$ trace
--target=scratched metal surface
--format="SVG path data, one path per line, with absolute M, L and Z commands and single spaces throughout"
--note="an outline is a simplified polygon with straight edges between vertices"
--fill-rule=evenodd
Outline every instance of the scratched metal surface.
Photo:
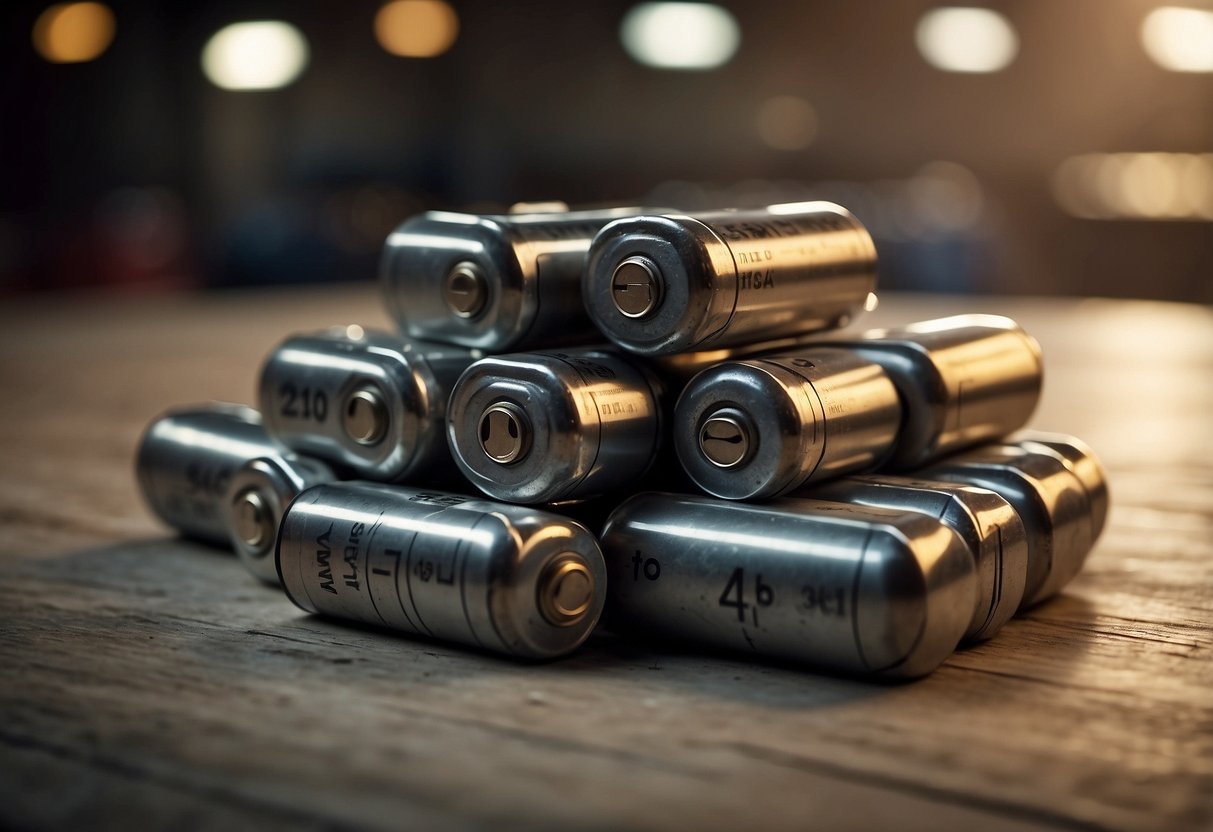
M 308 617 L 246 574 L 232 556 L 171 538 L 140 506 L 131 474 L 134 444 L 148 418 L 171 404 L 209 399 L 250 400 L 260 357 L 287 332 L 343 322 L 385 323 L 373 289 L 343 287 L 324 290 L 154 300 L 9 300 L 0 312 L 0 507 L 5 543 L 0 558 L 0 826 L 308 827 L 589 828 L 953 828 L 1208 829 L 1213 789 L 1213 665 L 1210 660 L 1213 576 L 1213 315 L 1207 308 L 1143 303 L 892 297 L 866 323 L 891 324 L 965 310 L 1010 314 L 1040 338 L 1048 379 L 1035 426 L 1078 434 L 1095 447 L 1110 470 L 1114 501 L 1108 528 L 1084 571 L 1064 595 L 1016 619 L 993 641 L 957 653 L 935 675 L 913 684 L 883 685 L 707 654 L 681 654 L 600 634 L 569 660 L 537 666 Z

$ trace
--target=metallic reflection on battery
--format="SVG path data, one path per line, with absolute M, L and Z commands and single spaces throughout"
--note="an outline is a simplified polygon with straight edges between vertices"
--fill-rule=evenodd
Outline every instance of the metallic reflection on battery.
M 1092 542 L 1098 539 L 1105 527 L 1109 504 L 1108 477 L 1101 463 L 1091 447 L 1080 439 L 1071 435 L 1033 430 L 1026 430 L 1015 433 L 1008 441 L 1028 449 L 1044 445 L 1043 450 L 1057 454 L 1078 479 L 1086 492 L 1092 511 Z
M 824 347 L 719 364 L 700 373 L 684 389 L 675 406 L 672 429 L 674 448 L 687 474 L 704 492 L 728 499 L 762 498 L 784 494 L 809 483 L 876 468 L 892 454 L 903 413 L 896 389 L 882 368 L 849 351 Z
M 1100 466 L 1086 447 L 1074 442 L 1066 453 L 1030 439 L 1013 444 L 1007 443 L 985 446 L 950 457 L 917 472 L 915 476 L 971 484 L 994 491 L 1011 503 L 1024 523 L 1028 542 L 1028 563 L 1027 578 L 1021 610 L 1059 593 L 1081 569 L 1100 532 L 1107 509 L 1107 490 Z M 1090 478 L 1086 482 L 1076 470 L 1076 460 L 1082 460 L 1077 464 Z
M 392 482 L 425 476 L 449 483 L 456 482 L 445 437 L 445 413 L 450 390 L 459 376 L 480 354 L 458 347 L 409 342 L 396 335 L 363 331 L 361 327 L 338 327 L 322 333 L 291 336 L 271 352 L 260 371 L 259 398 L 267 429 L 273 438 L 295 452 L 322 460 L 364 479 Z
M 363 483 L 321 485 L 305 491 L 288 507 L 279 532 L 275 558 L 282 583 L 292 601 L 306 611 L 391 628 L 402 632 L 465 644 L 524 658 L 545 659 L 565 655 L 581 644 L 599 619 L 605 596 L 607 575 L 596 538 L 578 524 L 560 516 L 530 508 L 414 488 Z
M 214 403 L 170 410 L 153 420 L 140 440 L 136 457 L 136 475 L 144 499 L 157 516 L 184 535 L 226 546 L 230 538 L 224 516 L 224 499 L 229 482 L 237 469 L 250 459 L 263 456 L 276 457 L 281 453 L 267 435 L 256 410 L 241 405 Z
M 409 219 L 388 236 L 381 266 L 381 280 L 388 310 L 402 331 L 411 338 L 434 340 L 492 352 L 506 352 L 601 340 L 590 323 L 581 299 L 580 281 L 591 239 L 607 222 L 641 212 L 638 207 L 588 211 L 519 213 L 497 216 L 434 211 Z
M 583 280 L 583 298 L 592 319 L 611 340 L 630 351 L 648 356 L 709 349 L 818 331 L 844 325 L 875 300 L 876 251 L 867 230 L 846 210 L 828 201 L 772 205 L 764 209 L 716 211 L 691 216 L 654 214 L 618 220 L 603 228 L 594 240 Z
M 495 499 L 532 504 L 586 499 L 638 481 L 651 466 L 661 444 L 663 421 L 661 412 L 662 382 L 636 362 L 609 350 L 582 349 L 563 352 L 525 353 L 487 357 L 471 365 L 455 385 L 449 405 L 449 436 L 451 449 L 462 473 L 478 488 Z
M 897 388 L 904 404 L 904 419 L 894 454 L 887 467 L 907 471 L 964 448 L 1004 437 L 1025 425 L 1038 404 L 1042 383 L 1042 364 L 1039 344 L 1008 317 L 989 315 L 963 315 L 916 323 L 900 328 L 868 331 L 858 340 L 838 341 L 831 339 L 822 343 L 852 350 L 865 359 L 882 366 Z
M 964 637 L 973 641 L 990 639 L 1016 613 L 1022 599 L 1027 577 L 1028 545 L 1023 522 L 1007 500 L 990 490 L 960 483 L 883 475 L 865 475 L 851 477 L 811 488 L 785 499 L 793 504 L 798 496 L 843 503 L 922 513 L 937 519 L 957 532 L 974 558 L 978 589 L 977 602 Z
M 232 476 L 221 504 L 231 545 L 242 562 L 254 576 L 268 583 L 279 584 L 279 579 L 273 556 L 274 543 L 281 519 L 288 505 L 299 493 L 313 486 L 332 482 L 339 479 L 330 467 L 322 462 L 290 454 L 253 458 L 240 466 Z
M 953 651 L 971 621 L 977 594 L 973 557 L 955 531 L 924 514 L 804 499 L 769 505 L 731 503 L 702 497 L 649 493 L 626 500 L 609 519 L 601 539 L 609 577 L 608 625 L 615 629 L 676 638 L 776 659 L 785 659 L 847 672 L 914 678 L 931 672 Z

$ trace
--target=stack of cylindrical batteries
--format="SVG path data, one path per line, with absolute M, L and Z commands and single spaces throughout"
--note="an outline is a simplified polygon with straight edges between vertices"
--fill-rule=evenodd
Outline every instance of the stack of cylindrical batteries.
M 403 334 L 368 332 L 355 325 L 287 337 L 260 370 L 259 409 L 221 404 L 169 412 L 152 422 L 140 445 L 137 466 L 141 488 L 156 514 L 185 534 L 233 547 L 255 576 L 281 587 L 304 610 L 530 658 L 557 657 L 578 647 L 600 620 L 621 634 L 718 647 L 840 671 L 907 677 L 929 673 L 961 643 L 989 639 L 1019 610 L 1056 594 L 1078 572 L 1103 527 L 1108 501 L 1106 478 L 1092 451 L 1074 437 L 1022 432 L 1040 397 L 1042 369 L 1039 345 L 1008 318 L 972 314 L 855 335 L 829 334 L 874 304 L 876 253 L 866 229 L 837 204 L 814 202 L 698 214 L 638 209 L 486 216 L 433 212 L 406 221 L 387 240 L 381 275 L 388 306 Z

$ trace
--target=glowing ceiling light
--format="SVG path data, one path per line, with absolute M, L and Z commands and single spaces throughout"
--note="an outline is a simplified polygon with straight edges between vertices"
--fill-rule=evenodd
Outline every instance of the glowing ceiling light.
M 920 52 L 927 62 L 941 70 L 966 73 L 986 73 L 1000 71 L 1013 61 L 1018 51 L 1018 38 L 1010 22 L 1000 14 L 990 9 L 963 7 L 933 9 L 924 14 L 916 28 L 916 42 Z
M 91 61 L 103 54 L 112 42 L 115 34 L 115 20 L 112 11 L 104 4 L 93 2 L 55 4 L 46 9 L 36 20 L 32 35 L 34 47 L 43 58 L 54 63 L 77 63 Z
M 1179 72 L 1213 72 L 1213 11 L 1176 7 L 1161 7 L 1150 12 L 1143 21 L 1141 29 L 1142 43 L 1150 57 L 1159 65 L 1168 70 Z
M 780 150 L 800 150 L 808 147 L 816 136 L 818 121 L 816 112 L 810 103 L 802 98 L 786 95 L 779 95 L 766 100 L 760 107 L 757 122 L 757 130 L 760 137 L 768 146 Z
M 263 90 L 283 87 L 293 82 L 305 69 L 309 55 L 308 44 L 302 33 L 293 25 L 280 21 L 253 21 L 232 24 L 216 32 L 207 42 L 201 56 L 203 70 L 210 81 L 221 88 L 232 90 Z
M 700 70 L 718 67 L 728 62 L 736 52 L 740 43 L 740 28 L 735 18 L 724 8 L 707 3 L 661 2 L 639 4 L 629 10 L 622 21 L 620 35 L 624 48 L 633 59 L 642 64 L 659 68 Z
M 375 17 L 374 28 L 375 37 L 384 50 L 397 56 L 420 58 L 434 57 L 449 50 L 457 38 L 459 31 L 459 19 L 454 9 L 442 0 L 394 0 L 381 7 Z

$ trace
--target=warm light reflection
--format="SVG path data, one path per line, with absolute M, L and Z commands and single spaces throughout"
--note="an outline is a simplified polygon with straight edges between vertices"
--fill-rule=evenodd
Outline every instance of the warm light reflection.
M 1161 220 L 1213 220 L 1213 154 L 1155 153 L 1117 153 L 1113 154 L 1086 154 L 1067 158 L 1054 173 L 1052 184 L 1055 197 L 1066 213 L 1084 219 L 1110 220 L 1117 219 Z
M 507 213 L 513 215 L 564 213 L 570 212 L 569 206 L 567 202 L 556 200 L 548 200 L 537 202 L 516 202 L 509 206 Z
M 777 150 L 800 150 L 808 147 L 816 136 L 818 121 L 816 112 L 809 102 L 799 97 L 787 95 L 779 95 L 766 100 L 760 107 L 757 122 L 757 131 L 764 143 Z
M 735 53 L 740 43 L 740 29 L 733 15 L 721 7 L 705 3 L 664 2 L 639 4 L 628 11 L 621 25 L 621 40 L 626 51 L 637 62 L 654 67 L 672 69 L 711 69 L 727 63 Z
M 232 24 L 223 28 L 210 38 L 203 49 L 201 61 L 204 72 L 210 81 L 221 88 L 232 90 L 263 90 L 283 87 L 293 82 L 305 69 L 309 55 L 308 44 L 302 33 L 291 24 L 280 21 L 255 21 Z
M 54 63 L 78 63 L 94 60 L 104 53 L 114 39 L 115 31 L 115 19 L 110 9 L 103 4 L 94 2 L 54 4 L 37 17 L 32 34 L 34 47 L 43 58 Z
M 1150 12 L 1143 21 L 1141 29 L 1142 43 L 1150 57 L 1163 68 L 1178 72 L 1213 72 L 1213 11 L 1176 7 L 1161 7 Z
M 987 73 L 1001 70 L 1012 62 L 1018 52 L 1018 39 L 1014 29 L 1007 19 L 995 11 L 983 8 L 954 7 L 933 9 L 924 14 L 916 28 L 916 41 L 920 52 L 927 62 L 941 70 L 965 73 Z
M 393 0 L 379 9 L 374 22 L 375 37 L 385 51 L 401 57 L 425 58 L 438 56 L 449 50 L 456 40 L 459 32 L 459 19 L 454 9 L 442 0 Z

